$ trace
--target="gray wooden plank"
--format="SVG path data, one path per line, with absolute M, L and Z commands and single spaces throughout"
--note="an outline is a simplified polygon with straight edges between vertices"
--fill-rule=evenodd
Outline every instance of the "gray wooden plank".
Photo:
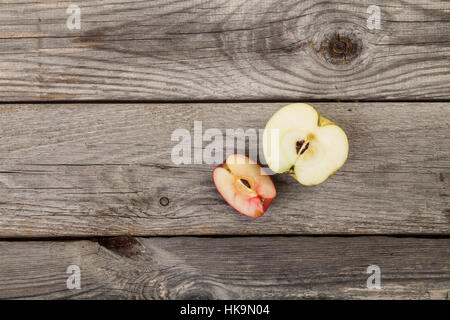
M 339 125 L 347 132 L 350 145 L 349 159 L 342 169 L 324 183 L 314 187 L 303 187 L 287 174 L 272 177 L 279 193 L 264 217 L 255 220 L 240 215 L 225 203 L 215 189 L 211 174 L 215 164 L 173 164 L 170 151 L 179 143 L 170 139 L 174 130 L 184 128 L 193 135 L 194 121 L 201 121 L 203 129 L 218 128 L 224 135 L 226 129 L 263 129 L 268 118 L 285 103 L 226 103 L 222 104 L 152 104 L 0 105 L 0 237 L 29 237 L 118 235 L 295 234 L 450 234 L 449 182 L 450 178 L 450 103 L 326 103 L 314 104 L 319 112 Z M 250 151 L 256 153 L 261 145 L 250 145 Z M 160 200 L 165 197 L 169 200 L 168 205 Z
M 61 1 L 9 0 L 0 7 L 0 101 L 114 99 L 140 100 L 265 99 L 448 99 L 450 76 L 449 68 L 450 50 L 450 4 L 447 0 L 419 3 L 413 0 L 395 1 L 379 5 L 381 12 L 381 29 L 369 30 L 367 8 L 375 3 L 369 0 L 359 1 L 242 0 L 138 1 L 93 0 L 80 2 L 81 12 L 81 28 L 73 30 L 66 28 L 67 8 L 73 1 Z
M 0 298 L 53 299 L 284 299 L 448 299 L 450 288 L 450 240 L 383 237 L 364 237 L 265 237 L 197 238 L 184 237 L 166 238 L 112 238 L 100 241 L 18 242 L 0 242 Z M 70 265 L 77 265 L 80 269 L 81 289 L 68 290 L 66 284 L 69 275 L 65 272 Z M 381 289 L 367 288 L 367 280 L 370 275 L 367 271 L 368 265 L 377 265 L 381 272 Z

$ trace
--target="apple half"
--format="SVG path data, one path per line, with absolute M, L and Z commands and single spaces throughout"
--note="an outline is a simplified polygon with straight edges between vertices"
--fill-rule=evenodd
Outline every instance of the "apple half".
M 256 162 L 243 155 L 237 154 L 231 154 L 223 164 L 214 169 L 213 174 L 213 180 L 218 191 L 229 205 L 239 212 L 247 216 L 255 218 L 262 216 L 276 195 L 276 189 L 271 179 Z
M 263 149 L 265 158 L 270 169 L 277 173 L 289 172 L 297 181 L 304 185 L 316 185 L 323 182 L 343 165 L 347 158 L 349 149 L 347 136 L 343 130 L 331 121 L 319 115 L 313 107 L 307 104 L 295 103 L 286 106 L 277 111 L 271 118 L 266 125 L 263 136 Z

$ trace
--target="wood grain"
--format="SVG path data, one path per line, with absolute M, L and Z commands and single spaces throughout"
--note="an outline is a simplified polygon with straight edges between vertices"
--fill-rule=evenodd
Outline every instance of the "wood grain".
M 170 139 L 174 129 L 184 128 L 193 134 L 194 121 L 201 121 L 203 129 L 217 128 L 225 135 L 225 129 L 263 129 L 268 118 L 285 103 L 248 103 L 208 104 L 122 104 L 0 105 L 0 237 L 102 236 L 107 235 L 194 235 L 217 234 L 241 235 L 260 234 L 450 234 L 450 143 L 450 103 L 326 103 L 314 104 L 319 112 L 342 127 L 349 137 L 350 149 L 349 159 L 342 169 L 323 184 L 313 187 L 302 186 L 288 175 L 273 176 L 278 195 L 265 215 L 256 220 L 240 215 L 225 203 L 215 189 L 211 174 L 215 164 L 173 164 L 170 151 L 179 143 Z M 258 145 L 248 145 L 250 152 L 257 152 Z
M 393 1 L 379 6 L 381 10 L 381 30 L 369 30 L 367 26 L 367 9 L 374 1 L 264 0 L 243 0 L 137 1 L 93 0 L 80 2 L 81 12 L 81 30 L 69 30 L 65 24 L 69 15 L 66 10 L 72 0 L 61 1 L 9 0 L 0 9 L 0 101 L 80 100 L 95 99 L 118 100 L 223 100 L 374 99 L 449 99 L 450 67 L 450 1 L 419 2 L 413 0 Z
M 202 238 L 176 237 L 174 238 L 104 239 L 100 243 L 89 241 L 29 242 L 0 242 L 0 298 L 5 299 L 23 298 L 28 299 L 319 299 L 448 299 L 450 288 L 450 239 L 428 239 L 373 237 L 341 238 L 331 237 L 262 237 Z M 67 290 L 66 281 L 69 276 L 66 272 L 69 265 L 78 265 L 81 270 L 81 289 Z M 381 289 L 367 289 L 367 266 L 376 264 L 381 269 Z

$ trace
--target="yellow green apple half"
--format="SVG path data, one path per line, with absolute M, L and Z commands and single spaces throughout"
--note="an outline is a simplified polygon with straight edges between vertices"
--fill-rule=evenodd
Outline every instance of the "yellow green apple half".
M 277 173 L 289 172 L 297 181 L 304 185 L 316 185 L 323 182 L 343 165 L 347 159 L 349 147 L 346 134 L 341 128 L 329 120 L 319 115 L 317 111 L 310 105 L 301 103 L 295 103 L 286 106 L 277 111 L 266 124 L 263 136 L 263 149 L 265 158 L 270 169 Z

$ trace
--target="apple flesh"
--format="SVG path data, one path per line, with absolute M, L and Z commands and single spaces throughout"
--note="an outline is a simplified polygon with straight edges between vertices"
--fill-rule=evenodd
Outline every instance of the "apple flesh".
M 239 212 L 247 216 L 255 218 L 262 216 L 276 195 L 276 190 L 271 179 L 256 162 L 243 155 L 237 154 L 233 154 L 228 157 L 224 163 L 213 170 L 213 180 L 218 191 L 229 205 Z
M 316 185 L 323 182 L 344 164 L 348 155 L 348 141 L 345 132 L 331 121 L 319 115 L 312 106 L 301 103 L 294 103 L 286 106 L 277 111 L 268 122 L 265 128 L 263 136 L 263 147 L 265 158 L 270 169 L 277 173 L 288 172 L 303 185 Z

